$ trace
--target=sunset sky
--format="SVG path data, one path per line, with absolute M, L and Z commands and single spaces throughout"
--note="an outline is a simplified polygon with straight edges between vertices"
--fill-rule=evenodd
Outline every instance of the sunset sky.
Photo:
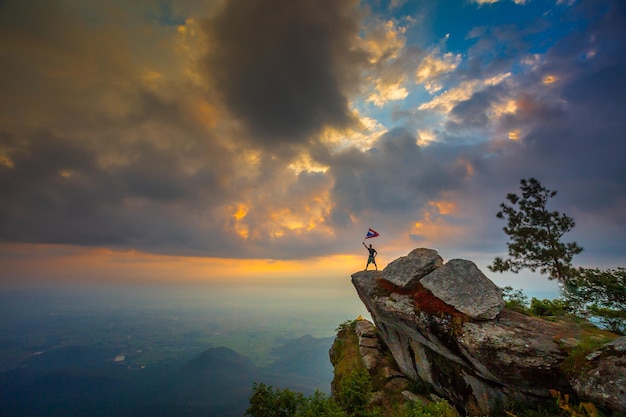
M 519 191 L 519 179 L 533 177 L 558 193 L 549 206 L 576 219 L 576 228 L 563 239 L 576 241 L 586 250 L 574 259 L 574 264 L 603 267 L 626 266 L 626 3 L 622 0 L 452 0 L 448 1 L 260 0 L 1 0 L 0 9 L 0 282 L 4 285 L 38 282 L 128 282 L 225 281 L 268 282 L 297 276 L 343 278 L 364 267 L 367 254 L 361 243 L 369 227 L 381 234 L 368 242 L 378 248 L 380 267 L 417 247 L 435 248 L 444 259 L 471 259 L 499 284 L 507 282 L 484 268 L 497 256 L 506 255 L 504 222 L 494 217 L 507 193 Z M 544 280 L 529 277 L 523 286 L 541 286 Z

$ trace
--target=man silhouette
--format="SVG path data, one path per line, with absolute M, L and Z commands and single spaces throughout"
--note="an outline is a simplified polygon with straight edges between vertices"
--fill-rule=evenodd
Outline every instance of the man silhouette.
M 367 271 L 367 269 L 370 263 L 373 263 L 377 271 L 377 265 L 375 261 L 375 258 L 377 254 L 377 251 L 373 248 L 371 243 L 368 248 L 363 241 L 362 243 L 363 245 L 369 252 L 368 260 L 366 266 L 365 271 Z

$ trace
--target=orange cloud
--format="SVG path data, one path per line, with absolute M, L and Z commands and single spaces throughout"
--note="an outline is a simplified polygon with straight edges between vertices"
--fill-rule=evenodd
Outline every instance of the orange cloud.
M 457 206 L 454 202 L 442 200 L 440 201 L 433 201 L 429 202 L 429 206 L 436 208 L 439 214 L 444 215 L 454 214 L 457 210 Z
M 382 80 L 376 80 L 376 93 L 371 94 L 366 101 L 371 102 L 378 107 L 383 107 L 388 101 L 396 101 L 405 99 L 409 94 L 407 89 L 402 86 L 400 82 L 392 83 L 386 83 Z
M 461 238 L 464 234 L 464 227 L 450 223 L 445 219 L 439 215 L 431 212 L 426 212 L 420 220 L 413 223 L 409 230 L 408 235 L 420 236 L 420 246 L 436 248 L 450 240 Z M 433 206 L 437 211 L 441 210 L 435 204 Z M 451 207 L 446 209 L 453 209 Z M 405 243 L 404 247 L 407 247 Z
M 347 276 L 362 267 L 363 256 L 341 254 L 306 260 L 235 259 L 172 256 L 149 254 L 133 250 L 114 250 L 103 248 L 87 248 L 65 245 L 37 244 L 1 244 L 0 249 L 4 255 L 0 260 L 0 285 L 12 285 L 29 282 L 52 283 L 139 283 L 143 282 L 184 283 L 194 282 L 231 283 L 235 280 L 242 283 L 276 283 L 287 279 Z
M 235 221 L 234 226 L 235 231 L 241 238 L 246 239 L 249 237 L 249 229 L 248 225 L 243 222 L 243 220 L 246 216 L 249 210 L 249 206 L 245 204 L 238 204 L 234 209 L 233 207 L 234 212 L 232 215 Z
M 218 115 L 218 111 L 215 106 L 212 105 L 203 100 L 199 100 L 196 109 L 196 118 L 200 123 L 205 125 L 210 128 L 214 128 L 217 124 Z
M 367 31 L 364 38 L 363 45 L 364 49 L 370 54 L 370 63 L 373 64 L 382 61 L 396 58 L 405 45 L 406 41 L 404 35 L 406 28 L 401 26 L 397 26 L 393 21 L 388 21 L 384 22 L 380 22 Z
M 423 84 L 427 91 L 432 94 L 442 89 L 443 87 L 439 81 L 441 77 L 455 70 L 461 61 L 461 54 L 445 53 L 441 55 L 438 47 L 423 59 L 416 71 L 415 76 L 417 82 Z
M 558 79 L 556 76 L 552 75 L 547 75 L 543 77 L 542 82 L 545 85 L 547 85 L 555 83 Z
M 514 129 L 516 130 L 509 131 L 508 134 L 508 138 L 511 140 L 519 140 L 521 137 L 521 133 L 522 133 L 520 129 Z

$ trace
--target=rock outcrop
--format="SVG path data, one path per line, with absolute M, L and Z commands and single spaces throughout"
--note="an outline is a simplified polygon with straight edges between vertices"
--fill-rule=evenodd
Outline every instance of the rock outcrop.
M 482 320 L 494 319 L 504 306 L 501 290 L 480 271 L 474 263 L 464 260 L 454 259 L 420 279 L 420 284 L 440 300 L 454 307 L 461 312 L 473 319 Z
M 410 390 L 411 382 L 400 370 L 375 326 L 369 321 L 360 317 L 349 326 L 340 328 L 334 343 L 329 352 L 331 362 L 335 368 L 335 376 L 331 385 L 332 396 L 337 396 L 339 387 L 343 378 L 362 369 L 366 370 L 370 374 L 372 385 L 372 395 L 370 399 L 371 404 L 384 410 L 383 415 L 394 415 L 394 407 L 410 401 L 430 402 L 434 400 L 421 396 Z
M 505 309 L 501 291 L 470 261 L 452 260 L 445 264 L 436 251 L 429 249 L 416 249 L 407 256 L 393 261 L 382 271 L 363 271 L 352 274 L 352 281 L 361 299 L 371 314 L 381 338 L 389 349 L 403 374 L 410 379 L 427 383 L 435 393 L 445 398 L 468 415 L 485 415 L 512 402 L 529 402 L 545 400 L 552 390 L 573 393 L 574 388 L 582 397 L 619 412 L 626 412 L 623 393 L 626 386 L 625 341 L 615 342 L 590 359 L 593 366 L 587 370 L 587 374 L 572 378 L 562 372 L 561 365 L 567 354 L 560 343 L 562 328 L 553 323 Z M 367 351 L 371 342 L 363 341 L 361 345 L 364 361 L 369 362 Z M 369 329 L 360 335 L 364 341 L 373 330 Z M 604 375 L 612 375 L 609 382 Z
M 570 380 L 575 390 L 580 396 L 589 400 L 598 405 L 626 414 L 626 335 L 608 343 L 599 350 L 587 355 L 587 368 Z
M 417 286 L 420 280 L 426 275 L 437 269 L 443 265 L 443 260 L 436 251 L 429 249 L 421 248 L 417 248 L 404 257 L 401 257 L 393 261 L 384 268 L 383 273 L 383 278 L 389 282 L 403 289 L 409 290 Z

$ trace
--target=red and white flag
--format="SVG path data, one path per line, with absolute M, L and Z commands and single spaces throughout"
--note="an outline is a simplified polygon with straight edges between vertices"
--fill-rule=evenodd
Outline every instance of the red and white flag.
M 367 234 L 366 233 L 365 239 L 377 237 L 379 236 L 379 233 L 374 230 L 370 228 L 369 227 Z

